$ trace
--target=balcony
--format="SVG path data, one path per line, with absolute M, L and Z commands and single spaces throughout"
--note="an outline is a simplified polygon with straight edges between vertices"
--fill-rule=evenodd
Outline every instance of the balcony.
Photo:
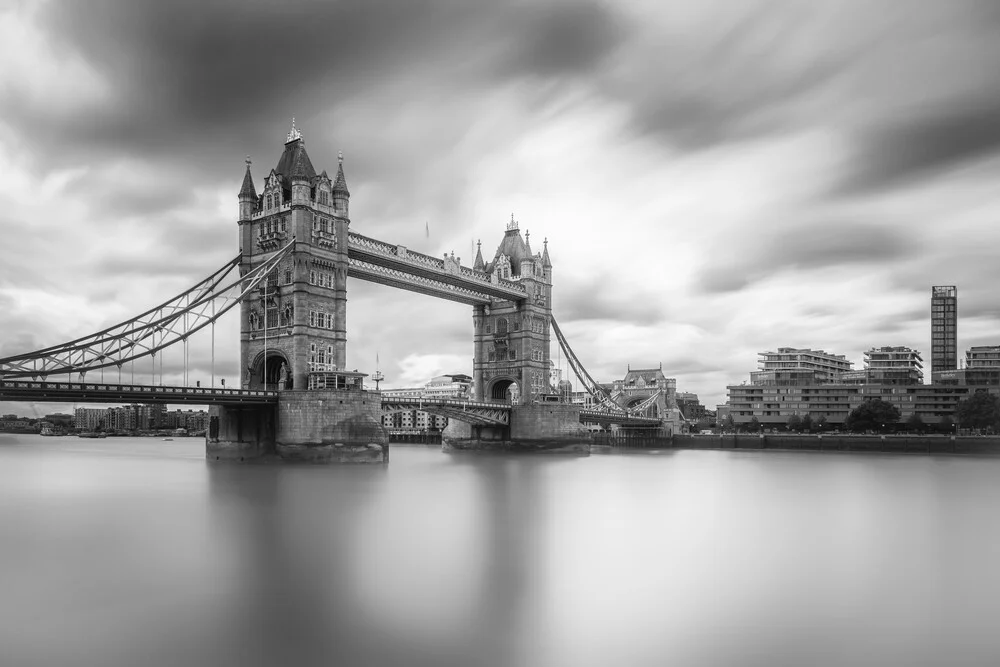
M 287 233 L 283 231 L 273 231 L 260 234 L 257 239 L 257 246 L 265 251 L 275 250 L 281 247 L 287 235 Z
M 312 232 L 312 243 L 316 246 L 332 250 L 336 249 L 338 245 L 336 235 L 334 232 L 315 229 Z

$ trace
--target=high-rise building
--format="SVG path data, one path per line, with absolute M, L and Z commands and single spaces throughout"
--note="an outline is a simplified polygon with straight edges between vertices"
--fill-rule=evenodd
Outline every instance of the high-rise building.
M 957 286 L 933 286 L 931 300 L 931 368 L 932 376 L 936 372 L 957 370 Z

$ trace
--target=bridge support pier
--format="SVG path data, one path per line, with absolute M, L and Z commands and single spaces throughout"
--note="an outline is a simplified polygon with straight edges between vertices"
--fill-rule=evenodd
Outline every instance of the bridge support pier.
M 276 421 L 275 407 L 271 405 L 257 406 L 236 406 L 218 405 L 209 407 L 209 427 L 206 433 L 206 458 L 210 460 L 231 461 L 247 461 L 263 459 L 274 454 Z
M 379 393 L 353 390 L 287 390 L 280 393 L 277 406 L 244 407 L 234 406 L 212 406 L 210 414 L 210 426 L 206 436 L 206 456 L 209 460 L 230 461 L 277 460 L 319 463 L 388 463 L 388 435 L 381 423 L 381 401 Z
M 284 391 L 279 394 L 278 417 L 275 452 L 282 460 L 318 463 L 387 463 L 389 456 L 389 436 L 381 421 L 381 395 L 377 392 L 353 390 L 310 390 L 306 391 Z
M 590 454 L 590 436 L 579 420 L 580 406 L 557 403 L 537 403 L 529 405 L 513 406 L 510 426 L 480 426 L 470 424 L 451 418 L 442 435 L 442 450 L 447 451 L 494 451 Z

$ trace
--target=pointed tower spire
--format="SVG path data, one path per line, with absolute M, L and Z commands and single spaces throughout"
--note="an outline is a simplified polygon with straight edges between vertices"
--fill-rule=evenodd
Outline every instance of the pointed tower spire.
M 257 206 L 258 199 L 250 169 L 251 161 L 249 156 L 246 157 L 246 169 L 241 188 L 238 195 L 239 205 L 239 219 L 243 221 L 250 220 Z
M 542 264 L 543 268 L 551 268 L 551 263 L 548 251 L 547 242 L 547 236 L 544 240 L 543 245 Z
M 534 259 L 534 254 L 531 249 L 530 244 L 530 230 L 526 230 L 525 235 L 525 242 L 527 258 L 530 259 Z
M 338 170 L 334 181 L 333 190 L 334 194 L 339 193 L 349 196 L 349 191 L 347 186 L 343 168 L 343 153 L 338 151 Z
M 473 267 L 474 270 L 481 271 L 485 271 L 485 263 L 482 256 L 481 251 L 481 239 L 477 243 L 477 251 L 475 261 Z
M 246 169 L 242 185 L 239 194 L 241 200 L 245 197 L 255 200 L 257 196 L 250 168 L 252 162 L 249 155 L 245 159 Z

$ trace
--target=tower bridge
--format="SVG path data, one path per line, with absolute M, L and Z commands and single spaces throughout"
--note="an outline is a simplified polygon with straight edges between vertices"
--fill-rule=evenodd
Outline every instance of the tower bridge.
M 355 278 L 472 306 L 473 380 L 470 400 L 421 401 L 422 409 L 450 417 L 443 441 L 450 448 L 576 449 L 588 436 L 580 420 L 652 428 L 664 426 L 660 415 L 648 411 L 654 400 L 635 401 L 626 409 L 589 376 L 552 317 L 553 268 L 546 239 L 537 253 L 512 215 L 492 260 L 485 262 L 480 243 L 472 266 L 464 266 L 453 254 L 437 258 L 351 230 L 350 197 L 341 154 L 335 176 L 316 172 L 299 131 L 293 125 L 275 167 L 265 174 L 258 193 L 248 157 L 238 199 L 238 257 L 186 292 L 126 322 L 74 341 L 0 360 L 0 400 L 150 400 L 166 402 L 195 401 L 211 405 L 211 423 L 206 445 L 209 458 L 245 459 L 277 454 L 283 458 L 323 461 L 383 461 L 388 458 L 387 436 L 380 419 L 383 410 L 412 409 L 407 399 L 387 398 L 363 389 L 363 373 L 347 372 L 347 279 Z M 241 386 L 223 391 L 186 387 L 160 388 L 131 384 L 96 385 L 82 380 L 88 371 L 116 367 L 176 344 L 187 345 L 188 337 L 239 305 Z M 599 406 L 597 410 L 546 400 L 552 330 L 571 365 Z M 81 382 L 50 382 L 48 377 L 79 374 Z

